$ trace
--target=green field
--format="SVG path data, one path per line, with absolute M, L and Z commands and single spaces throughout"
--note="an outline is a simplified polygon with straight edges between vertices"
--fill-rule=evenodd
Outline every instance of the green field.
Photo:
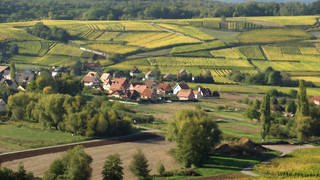
M 69 134 L 71 133 L 64 133 L 59 131 L 51 130 L 53 131 L 47 130 L 43 130 L 39 124 L 27 123 L 12 123 L 10 124 L 0 124 L 0 152 L 7 151 L 27 149 L 48 146 L 55 145 L 59 144 L 77 142 L 82 141 L 88 139 L 85 137 Z

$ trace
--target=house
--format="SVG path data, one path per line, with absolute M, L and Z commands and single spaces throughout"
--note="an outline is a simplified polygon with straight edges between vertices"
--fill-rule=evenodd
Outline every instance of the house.
M 53 66 L 55 67 L 52 67 L 51 75 L 53 78 L 62 76 L 62 74 L 69 72 L 68 68 L 64 67 L 59 67 Z
M 193 90 L 189 89 L 182 89 L 178 92 L 177 96 L 180 101 L 190 101 L 195 100 L 195 96 L 194 95 Z
M 26 85 L 36 78 L 36 74 L 38 74 L 34 71 L 30 70 L 23 70 L 25 71 L 20 71 L 16 72 L 15 79 L 17 83 L 25 87 Z
M 6 66 L 0 66 L 0 79 L 11 79 L 10 76 L 10 67 Z
M 146 73 L 145 76 L 145 80 L 154 80 L 155 78 L 154 73 L 151 71 L 150 71 Z
M 173 88 L 173 94 L 176 94 L 174 95 L 178 94 L 179 91 L 183 89 L 185 90 L 190 89 L 188 85 L 186 83 L 180 82 L 182 83 L 177 83 Z
M 155 89 L 157 85 L 157 82 L 154 80 L 146 80 L 144 84 L 149 88 L 154 89 Z
M 172 93 L 172 89 L 170 85 L 171 84 L 165 83 L 161 83 L 157 85 L 157 94 L 160 95 L 167 95 L 171 93 Z
M 110 94 L 114 94 L 112 93 L 118 91 L 124 92 L 125 92 L 125 91 L 129 86 L 129 82 L 127 78 L 115 78 L 111 80 L 111 85 L 109 91 Z
M 129 71 L 131 72 L 129 73 L 131 77 L 140 77 L 142 72 L 136 67 L 135 67 Z
M 127 90 L 125 93 L 125 99 L 127 100 L 138 101 L 140 99 L 140 95 L 137 91 L 133 90 Z
M 111 74 L 109 73 L 103 73 L 100 77 L 100 81 L 101 81 L 103 85 L 103 89 L 107 91 L 109 91 L 110 88 L 112 83 L 111 80 Z
M 211 97 L 212 95 L 212 93 L 210 89 L 208 88 L 204 88 L 200 87 L 199 86 L 198 91 L 202 97 Z
M 129 90 L 133 90 L 139 93 L 140 94 L 142 94 L 144 90 L 148 88 L 147 86 L 143 84 L 138 83 L 136 84 L 132 84 L 130 85 Z
M 188 73 L 185 69 L 181 69 L 178 74 L 180 76 L 184 76 L 188 75 Z
M 99 63 L 89 62 L 85 64 L 86 69 L 90 71 L 101 71 L 101 65 Z
M 193 90 L 193 92 L 195 99 L 199 99 L 203 97 L 200 92 L 201 91 L 195 90 Z
M 166 81 L 176 81 L 177 78 L 176 75 L 171 74 L 167 74 L 163 76 L 163 80 Z
M 320 96 L 312 96 L 310 99 L 312 103 L 316 105 L 320 105 Z
M 154 90 L 150 88 L 148 88 L 144 89 L 144 90 L 140 95 L 141 99 L 144 100 L 152 100 L 156 98 L 156 94 Z
M 85 75 L 82 79 L 82 83 L 85 85 L 83 86 L 92 87 L 98 87 L 100 83 L 97 72 L 91 71 L 86 74 L 88 75 Z

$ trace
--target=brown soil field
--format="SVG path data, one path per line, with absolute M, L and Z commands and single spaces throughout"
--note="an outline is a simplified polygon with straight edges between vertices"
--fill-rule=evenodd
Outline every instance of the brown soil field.
M 173 170 L 179 168 L 179 166 L 174 159 L 169 153 L 170 150 L 175 147 L 175 144 L 159 139 L 152 139 L 143 141 L 131 142 L 117 144 L 107 145 L 96 147 L 86 148 L 85 150 L 93 159 L 91 166 L 93 170 L 91 179 L 95 180 L 98 179 L 102 179 L 101 173 L 104 163 L 105 159 L 108 155 L 116 153 L 120 154 L 123 163 L 124 171 L 124 179 L 132 180 L 136 179 L 133 174 L 129 170 L 129 166 L 131 162 L 133 154 L 136 154 L 137 149 L 141 149 L 146 156 L 149 162 L 149 167 L 152 169 L 151 174 L 156 174 L 157 169 L 160 162 L 164 164 L 165 168 L 168 170 Z M 34 175 L 41 177 L 49 167 L 52 162 L 56 159 L 62 156 L 63 153 L 52 153 L 54 154 L 49 154 L 11 161 L 5 162 L 1 166 L 13 169 L 17 169 L 19 163 L 22 163 L 27 171 L 30 171 L 34 173 Z

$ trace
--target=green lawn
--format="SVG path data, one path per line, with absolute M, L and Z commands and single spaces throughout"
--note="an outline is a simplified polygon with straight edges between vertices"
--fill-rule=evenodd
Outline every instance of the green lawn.
M 0 151 L 23 150 L 23 149 L 43 147 L 53 145 L 68 143 L 77 142 L 82 141 L 87 139 L 87 137 L 79 136 L 73 136 L 72 134 L 51 130 L 42 130 L 38 124 L 29 123 L 25 123 L 21 124 L 14 123 L 12 124 L 0 124 L 0 147 L 5 147 L 0 149 Z

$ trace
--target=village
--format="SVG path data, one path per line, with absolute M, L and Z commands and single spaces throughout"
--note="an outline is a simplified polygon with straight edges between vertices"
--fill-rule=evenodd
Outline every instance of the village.
M 200 86 L 193 90 L 185 81 L 178 81 L 178 77 L 190 76 L 186 70 L 182 69 L 180 71 L 177 75 L 167 74 L 162 76 L 159 72 L 149 71 L 145 74 L 136 67 L 130 70 L 127 75 L 114 72 L 101 72 L 101 67 L 95 63 L 86 63 L 87 70 L 81 78 L 81 85 L 86 89 L 99 91 L 108 96 L 110 100 L 115 100 L 125 102 L 147 102 L 151 103 L 179 101 L 196 101 L 202 98 L 217 98 L 220 96 L 219 92 Z M 1 65 L 0 68 L 1 85 L 8 87 L 15 93 L 21 91 L 26 91 L 28 84 L 35 79 L 42 72 L 39 70 L 33 70 L 29 69 L 25 70 L 15 70 L 15 79 L 13 80 L 10 75 L 10 66 Z M 53 67 L 48 69 L 50 74 L 54 78 L 60 77 L 64 74 L 70 74 L 70 69 L 65 67 Z M 3 105 L 5 105 L 5 100 L 0 100 Z
M 102 73 L 100 76 L 99 73 L 95 71 L 90 71 L 82 78 L 82 82 L 85 87 L 100 89 L 106 92 L 106 93 L 110 98 L 120 100 L 126 101 L 147 102 L 154 102 L 152 103 L 163 101 L 167 102 L 176 101 L 194 101 L 198 100 L 202 98 L 208 98 L 219 97 L 219 93 L 217 91 L 213 91 L 208 88 L 199 87 L 195 90 L 191 89 L 186 82 L 176 82 L 175 76 L 171 74 L 164 75 L 160 80 L 156 77 L 155 72 L 149 71 L 144 74 L 136 67 L 129 71 L 130 77 L 115 77 L 110 73 Z M 177 76 L 184 76 L 188 74 L 187 70 L 182 69 Z

